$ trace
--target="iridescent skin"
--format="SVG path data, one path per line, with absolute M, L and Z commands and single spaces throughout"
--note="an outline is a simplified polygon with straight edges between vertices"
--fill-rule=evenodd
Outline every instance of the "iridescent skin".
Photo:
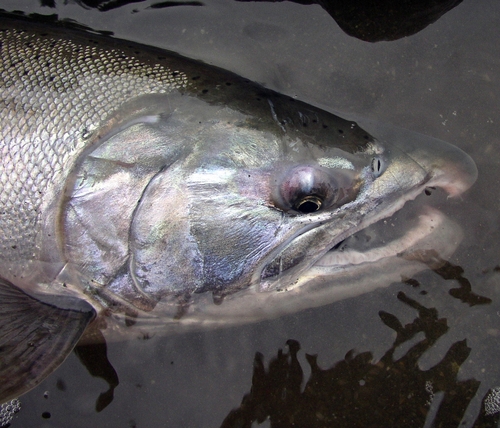
M 227 72 L 160 51 L 87 34 L 55 31 L 18 24 L 2 24 L 1 94 L 2 156 L 0 167 L 0 253 L 3 260 L 0 274 L 23 289 L 54 294 L 67 293 L 85 296 L 100 310 L 137 315 L 161 325 L 174 318 L 200 324 L 246 321 L 328 302 L 338 265 L 328 271 L 325 254 L 339 242 L 375 222 L 389 216 L 428 187 L 443 187 L 452 197 L 463 192 L 475 181 L 477 171 L 470 157 L 449 144 L 399 131 L 380 141 L 355 123 L 279 94 Z M 317 295 L 306 283 L 331 278 Z M 306 289 L 309 294 L 300 302 L 297 296 Z M 367 286 L 359 285 L 351 294 L 358 294 Z M 431 235 L 427 224 L 420 235 Z M 223 305 L 209 308 L 212 299 Z M 443 227 L 441 238 L 452 229 Z

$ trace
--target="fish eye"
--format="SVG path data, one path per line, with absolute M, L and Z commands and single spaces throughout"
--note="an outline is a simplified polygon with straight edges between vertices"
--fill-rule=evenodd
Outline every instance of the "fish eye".
M 373 175 L 377 178 L 384 172 L 385 168 L 385 163 L 382 158 L 377 156 L 372 159 L 371 164 L 371 168 Z
M 295 209 L 300 212 L 305 214 L 312 213 L 319 210 L 323 203 L 323 199 L 315 195 L 311 195 L 303 198 L 296 204 Z
M 288 170 L 282 178 L 278 188 L 278 192 L 274 193 L 274 201 L 275 205 L 283 210 L 303 214 L 309 214 L 317 212 L 332 205 L 345 196 L 344 188 L 339 183 L 340 175 L 316 166 L 304 165 L 300 165 Z

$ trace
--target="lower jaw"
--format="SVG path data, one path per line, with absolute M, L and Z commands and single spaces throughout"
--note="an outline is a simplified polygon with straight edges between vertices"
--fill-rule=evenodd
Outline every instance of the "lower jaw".
M 423 206 L 409 220 L 406 209 L 388 219 L 382 220 L 366 229 L 348 238 L 335 248 L 327 253 L 314 265 L 313 270 L 319 275 L 330 275 L 339 270 L 364 264 L 373 264 L 392 257 L 412 258 L 412 254 L 430 251 L 444 259 L 451 256 L 463 237 L 460 227 L 453 222 L 437 209 L 427 206 Z M 400 217 L 404 215 L 404 220 Z

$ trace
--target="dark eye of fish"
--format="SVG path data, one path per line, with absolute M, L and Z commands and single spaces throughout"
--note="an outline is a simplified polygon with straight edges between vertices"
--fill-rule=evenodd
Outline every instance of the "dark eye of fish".
M 293 168 L 285 177 L 281 184 L 279 198 L 277 205 L 286 211 L 293 211 L 304 214 L 308 214 L 316 212 L 322 209 L 330 207 L 344 198 L 345 194 L 344 186 L 339 183 L 346 180 L 342 180 L 341 173 L 327 172 L 321 168 L 306 165 Z
M 321 197 L 315 195 L 307 196 L 300 201 L 298 203 L 295 208 L 298 211 L 305 214 L 310 213 L 317 211 L 321 208 L 323 201 Z

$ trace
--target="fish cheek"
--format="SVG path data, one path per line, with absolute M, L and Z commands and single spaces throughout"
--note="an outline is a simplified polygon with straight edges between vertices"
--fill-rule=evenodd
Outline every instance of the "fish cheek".
M 155 300 L 160 300 L 164 295 L 190 293 L 200 287 L 202 271 L 202 262 L 196 243 L 191 235 L 189 224 L 189 199 L 186 194 L 186 188 L 185 179 L 178 166 L 159 172 L 149 183 L 138 205 L 131 225 L 129 246 L 130 252 L 129 270 L 136 286 L 145 294 Z
M 240 184 L 233 174 L 225 180 L 216 183 L 205 180 L 190 181 L 189 192 L 192 199 L 190 206 L 190 231 L 197 243 L 200 254 L 203 260 L 203 288 L 198 291 L 211 291 L 221 294 L 227 294 L 249 286 L 256 268 L 275 246 L 282 237 L 276 231 L 282 223 L 282 213 L 268 206 L 240 188 Z

